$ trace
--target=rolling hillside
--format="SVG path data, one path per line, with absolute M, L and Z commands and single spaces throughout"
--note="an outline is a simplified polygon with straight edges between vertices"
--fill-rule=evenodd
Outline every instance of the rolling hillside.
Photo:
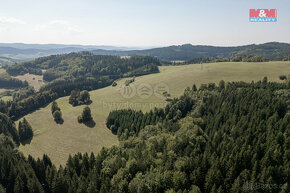
M 290 62 L 240 63 L 218 63 L 198 64 L 179 66 L 159 66 L 160 73 L 137 77 L 135 82 L 131 83 L 129 90 L 124 89 L 124 84 L 126 79 L 119 80 L 117 87 L 108 87 L 90 92 L 91 98 L 93 102 L 90 106 L 94 120 L 96 124 L 93 129 L 77 122 L 77 116 L 80 115 L 84 106 L 72 107 L 68 102 L 68 97 L 64 97 L 57 100 L 62 112 L 64 121 L 63 125 L 57 125 L 53 120 L 50 109 L 50 105 L 25 116 L 32 126 L 35 134 L 30 144 L 18 148 L 26 155 L 30 154 L 36 157 L 41 157 L 44 153 L 49 155 L 55 164 L 64 164 L 69 154 L 75 154 L 78 152 L 98 152 L 103 146 L 107 147 L 118 143 L 117 137 L 110 132 L 105 125 L 106 118 L 110 111 L 118 109 L 125 109 L 129 108 L 147 111 L 155 107 L 164 107 L 166 103 L 165 98 L 157 94 L 155 88 L 161 86 L 170 93 L 171 98 L 176 97 L 181 95 L 186 87 L 195 84 L 199 86 L 200 84 L 213 82 L 217 83 L 222 79 L 226 81 L 245 81 L 260 80 L 266 75 L 270 81 L 279 81 L 278 76 L 282 74 L 290 75 Z M 148 89 L 143 91 L 144 86 Z
M 20 60 L 9 58 L 5 57 L 1 57 L 0 55 L 0 66 L 12 65 L 16 63 L 20 62 Z
M 73 52 L 88 51 L 97 49 L 110 50 L 123 50 L 134 49 L 132 48 L 123 47 L 105 46 L 81 45 L 75 45 L 53 44 L 33 44 L 13 43 L 0 43 L 0 57 L 8 57 L 12 59 L 19 60 L 19 62 L 22 61 L 30 60 L 34 59 L 38 57 L 47 56 L 55 54 L 63 54 Z M 0 65 L 1 63 L 1 58 L 0 59 Z
M 253 56 L 257 55 L 260 56 L 265 57 L 271 60 L 280 60 L 290 55 L 290 44 L 274 42 L 269 42 L 271 43 L 249 45 L 233 47 L 224 47 L 210 46 L 194 45 L 188 44 L 177 46 L 173 46 L 143 50 L 122 51 L 108 50 L 97 50 L 91 51 L 96 54 L 120 55 L 121 56 L 126 55 L 130 56 L 135 55 L 144 55 L 157 57 L 161 60 L 170 61 L 180 61 L 178 60 L 187 61 L 196 58 L 203 57 L 201 58 L 210 57 L 214 58 L 219 57 L 232 57 L 242 55 Z
M 194 45 L 189 44 L 179 45 L 175 45 L 167 47 L 162 47 L 149 49 L 145 49 L 130 47 L 99 46 L 70 45 L 54 44 L 23 44 L 19 43 L 13 44 L 0 43 L 0 57 L 6 57 L 23 61 L 31 60 L 40 57 L 58 54 L 63 54 L 73 52 L 90 51 L 98 55 L 111 55 L 124 56 L 143 55 L 156 57 L 161 60 L 168 61 L 188 61 L 195 58 L 201 58 L 211 57 L 209 58 L 231 57 L 243 55 L 252 56 L 260 56 L 265 57 L 271 60 L 280 60 L 290 55 L 290 44 L 286 43 L 270 42 L 269 43 L 238 46 L 232 46 L 224 47 L 216 46 Z

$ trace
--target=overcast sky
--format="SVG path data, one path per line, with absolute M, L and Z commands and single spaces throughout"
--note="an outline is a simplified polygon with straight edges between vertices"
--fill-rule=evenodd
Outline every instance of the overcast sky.
M 159 46 L 176 45 L 188 43 L 202 45 L 241 45 L 274 41 L 285 42 L 290 43 L 290 0 L 284 0 L 166 0 L 49 0 L 0 0 L 0 42 L 7 43 L 13 42 L 32 43 L 49 43 L 72 44 L 101 45 L 128 46 Z M 257 8 L 277 9 L 278 17 L 278 22 L 274 23 L 249 23 L 249 9 Z

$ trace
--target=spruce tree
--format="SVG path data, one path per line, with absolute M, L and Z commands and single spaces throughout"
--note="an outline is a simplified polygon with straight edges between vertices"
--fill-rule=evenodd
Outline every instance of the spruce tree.
M 22 122 L 20 120 L 19 122 L 18 129 L 20 141 L 23 142 L 28 139 L 32 138 L 33 137 L 33 133 L 32 128 L 26 119 L 24 118 Z

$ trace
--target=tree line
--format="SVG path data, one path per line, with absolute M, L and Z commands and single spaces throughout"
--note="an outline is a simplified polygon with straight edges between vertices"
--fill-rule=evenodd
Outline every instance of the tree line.
M 226 62 L 265 62 L 269 61 L 269 59 L 262 56 L 257 55 L 253 56 L 243 55 L 236 55 L 238 56 L 230 57 L 213 57 L 215 58 L 209 57 L 202 57 L 194 58 L 190 60 L 187 61 L 186 64 L 206 63 Z
M 8 76 L 4 76 L 2 77 L 1 75 L 0 80 L 0 88 L 10 89 L 21 88 L 28 87 L 28 82 L 26 81 L 22 81 L 15 78 L 12 78 Z

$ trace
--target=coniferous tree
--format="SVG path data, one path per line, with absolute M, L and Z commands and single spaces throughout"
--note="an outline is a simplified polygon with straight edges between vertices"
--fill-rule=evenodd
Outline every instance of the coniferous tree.
M 219 83 L 219 87 L 222 91 L 225 87 L 225 81 L 223 80 L 222 79 Z
M 26 119 L 24 118 L 22 122 L 20 120 L 19 122 L 18 129 L 20 141 L 23 142 L 28 139 L 31 139 L 33 136 L 33 132 L 32 128 Z
M 195 84 L 193 84 L 192 89 L 193 91 L 197 91 L 197 88 Z

